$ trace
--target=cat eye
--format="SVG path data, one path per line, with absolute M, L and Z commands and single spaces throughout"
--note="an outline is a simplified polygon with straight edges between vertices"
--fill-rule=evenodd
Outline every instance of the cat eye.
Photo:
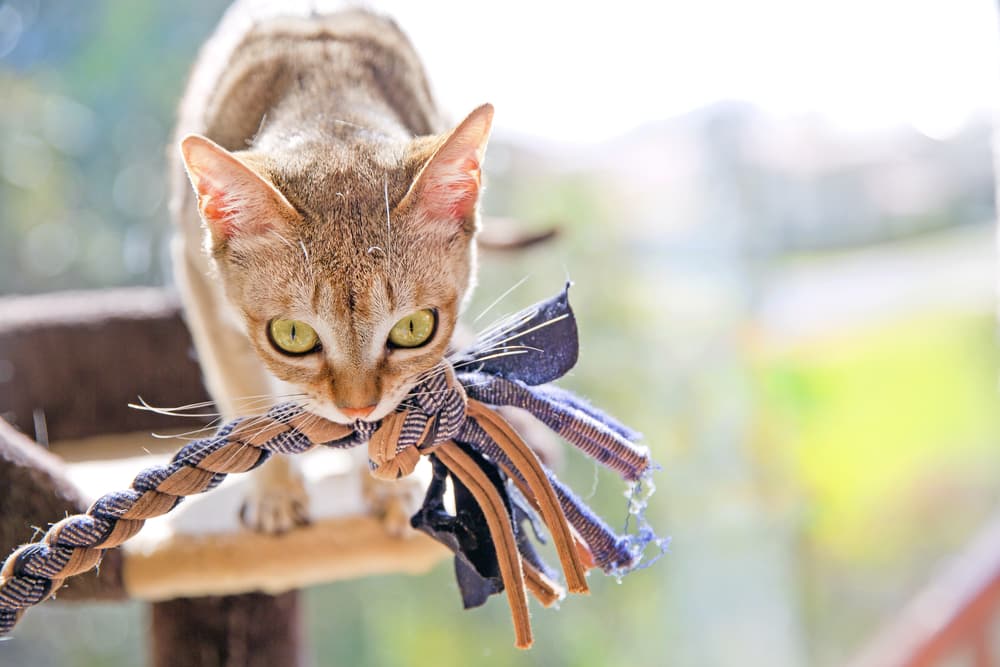
M 422 346 L 430 340 L 434 333 L 436 325 L 436 314 L 434 310 L 428 309 L 422 309 L 406 316 L 399 320 L 390 331 L 388 337 L 388 343 L 390 347 L 403 348 L 414 348 Z
M 286 354 L 295 355 L 305 354 L 316 350 L 319 346 L 318 336 L 313 328 L 308 324 L 300 320 L 282 319 L 278 318 L 271 321 L 269 325 L 269 336 L 272 343 L 278 350 Z

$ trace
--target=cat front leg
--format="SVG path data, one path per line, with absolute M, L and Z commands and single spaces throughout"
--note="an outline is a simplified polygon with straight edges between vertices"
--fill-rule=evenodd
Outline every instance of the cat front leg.
M 194 257 L 181 238 L 176 238 L 173 246 L 175 278 L 185 306 L 185 313 L 208 390 L 223 420 L 263 413 L 273 403 L 280 402 L 258 357 L 244 334 L 227 314 L 229 307 L 219 287 L 211 282 L 207 261 L 198 253 Z M 255 531 L 270 534 L 283 533 L 309 522 L 309 500 L 299 463 L 284 456 L 273 456 L 268 462 L 250 474 L 248 490 L 241 507 L 239 517 L 244 526 Z
M 361 482 L 362 492 L 369 514 L 379 521 L 388 535 L 399 538 L 406 537 L 415 533 L 410 524 L 410 518 L 420 509 L 426 489 L 423 482 L 415 475 L 393 480 L 377 479 L 369 473 L 366 455 L 364 465 L 358 469 L 358 474 L 362 475 Z
M 200 256 L 200 249 L 192 250 L 181 238 L 176 238 L 173 247 L 173 261 L 175 280 L 184 304 L 185 319 L 191 334 L 206 386 L 222 418 L 226 420 L 254 413 L 253 408 L 259 407 L 272 392 L 268 377 L 250 343 L 231 314 L 221 288 L 208 275 L 211 269 L 206 258 Z
M 309 523 L 309 500 L 299 463 L 283 455 L 275 455 L 264 465 L 252 474 L 251 487 L 244 499 L 240 512 L 240 520 L 244 526 L 254 531 L 269 534 L 281 534 Z

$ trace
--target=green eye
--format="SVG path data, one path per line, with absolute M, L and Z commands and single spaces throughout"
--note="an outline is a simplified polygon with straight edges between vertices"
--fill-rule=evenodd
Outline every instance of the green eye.
M 284 353 L 296 355 L 310 352 L 316 349 L 319 345 L 318 337 L 314 329 L 303 321 L 286 319 L 275 319 L 270 322 L 269 329 L 270 338 L 275 347 Z
M 398 321 L 391 330 L 388 337 L 389 347 L 410 348 L 418 347 L 429 341 L 434 332 L 436 323 L 436 313 L 430 309 L 423 309 L 410 314 Z

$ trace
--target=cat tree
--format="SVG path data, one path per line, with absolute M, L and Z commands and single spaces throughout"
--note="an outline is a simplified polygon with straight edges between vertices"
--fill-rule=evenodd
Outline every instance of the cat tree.
M 296 600 L 287 593 L 263 601 L 259 596 L 187 600 L 178 597 L 251 591 L 281 592 L 321 581 L 381 572 L 425 570 L 439 555 L 416 535 L 392 537 L 358 505 L 360 479 L 346 452 L 365 445 L 372 475 L 390 480 L 415 474 L 421 462 L 431 461 L 423 505 L 410 523 L 455 553 L 455 574 L 466 607 L 478 606 L 493 594 L 506 593 L 514 624 L 515 645 L 526 649 L 533 643 L 526 598 L 528 591 L 547 607 L 565 595 L 553 572 L 537 554 L 523 525 L 543 521 L 551 537 L 570 592 L 587 593 L 586 570 L 595 566 L 618 576 L 635 568 L 649 543 L 665 546 L 644 521 L 640 502 L 629 503 L 638 521 L 637 532 L 619 536 L 551 473 L 497 410 L 503 405 L 524 409 L 590 457 L 632 482 L 635 493 L 655 468 L 635 432 L 566 391 L 546 385 L 569 371 L 577 360 L 577 328 L 565 292 L 521 312 L 420 381 L 397 410 L 377 423 L 334 424 L 287 403 L 202 433 L 164 462 L 128 460 L 128 470 L 139 469 L 128 489 L 101 493 L 88 509 L 50 525 L 41 541 L 21 546 L 7 558 L 0 573 L 0 633 L 8 633 L 26 609 L 60 590 L 66 579 L 94 568 L 108 548 L 126 547 L 94 585 L 108 598 L 174 599 L 154 608 L 155 664 L 178 663 L 178 649 L 193 651 L 183 664 L 228 664 L 230 654 L 265 659 L 248 645 L 264 638 L 279 654 L 262 663 L 297 664 L 301 645 Z M 67 386 L 79 397 L 79 381 L 93 381 L 105 372 L 102 360 L 125 369 L 129 386 L 135 386 L 136 364 L 149 355 L 163 369 L 163 350 L 140 349 L 158 339 L 155 335 L 139 336 L 140 346 L 107 347 L 131 327 L 116 310 L 129 300 L 118 299 L 85 327 L 82 341 L 51 340 L 60 324 L 38 316 L 48 306 L 63 317 L 70 311 L 65 295 L 38 302 L 8 301 L 8 330 L 0 332 L 0 353 L 38 372 L 40 340 L 63 350 L 87 350 L 92 367 L 73 370 L 70 359 L 57 360 Z M 309 496 L 336 501 L 312 507 L 315 525 L 278 539 L 242 531 L 235 520 L 242 493 L 223 488 L 229 474 L 249 471 L 276 453 L 299 454 L 322 445 L 339 456 Z M 78 506 L 85 489 L 73 484 L 71 469 L 5 427 L 0 454 L 13 487 L 25 490 L 9 504 L 30 507 L 32 498 L 59 497 Z M 31 409 L 36 438 L 48 440 L 51 429 L 36 407 Z M 4 515 L 14 528 L 34 519 L 15 507 Z M 133 541 L 147 520 L 169 513 L 171 518 Z M 104 462 L 96 478 L 99 490 L 107 490 L 110 464 Z M 19 369 L 6 359 L 6 383 L 16 378 Z M 446 483 L 450 480 L 455 510 L 445 506 Z M 193 495 L 201 500 L 176 511 L 181 499 Z M 240 610 L 233 624 L 224 621 L 233 608 Z M 114 394 L 100 385 L 94 396 Z M 156 303 L 148 292 L 141 302 Z
M 0 545 L 3 555 L 34 537 L 32 526 L 43 528 L 59 517 L 84 511 L 100 493 L 127 485 L 133 473 L 152 462 L 166 460 L 179 443 L 175 440 L 150 440 L 149 432 L 176 432 L 179 421 L 149 412 L 123 409 L 139 395 L 156 405 L 176 405 L 207 399 L 175 297 L 156 289 L 126 289 L 1 299 L 0 308 L 0 416 L 10 424 L 0 421 L 0 489 L 4 489 L 4 511 L 0 516 Z M 414 532 L 403 539 L 390 538 L 376 519 L 365 515 L 354 487 L 358 475 L 348 473 L 347 453 L 335 452 L 324 461 L 324 480 L 312 480 L 314 498 L 337 498 L 339 502 L 314 506 L 315 523 L 278 541 L 239 529 L 236 517 L 241 489 L 236 485 L 193 499 L 119 550 L 107 551 L 100 569 L 76 577 L 57 595 L 60 602 L 137 599 L 152 601 L 152 661 L 155 666 L 228 664 L 228 655 L 252 654 L 264 664 L 296 665 L 304 659 L 299 588 L 317 582 L 390 572 L 423 572 L 450 553 L 425 535 Z M 242 593 L 261 588 L 282 593 Z M 48 450 L 23 433 L 50 445 Z

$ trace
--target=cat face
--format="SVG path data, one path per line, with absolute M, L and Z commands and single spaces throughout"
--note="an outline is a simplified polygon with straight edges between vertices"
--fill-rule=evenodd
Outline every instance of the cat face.
M 421 138 L 402 145 L 388 142 L 338 150 L 295 150 L 231 154 L 203 137 L 190 136 L 182 142 L 184 161 L 198 197 L 199 209 L 207 229 L 207 243 L 229 300 L 243 317 L 247 335 L 269 372 L 309 396 L 307 408 L 333 421 L 378 420 L 391 412 L 423 374 L 434 368 L 443 358 L 474 275 L 474 242 L 480 186 L 480 167 L 492 118 L 492 107 L 480 107 L 447 136 Z

